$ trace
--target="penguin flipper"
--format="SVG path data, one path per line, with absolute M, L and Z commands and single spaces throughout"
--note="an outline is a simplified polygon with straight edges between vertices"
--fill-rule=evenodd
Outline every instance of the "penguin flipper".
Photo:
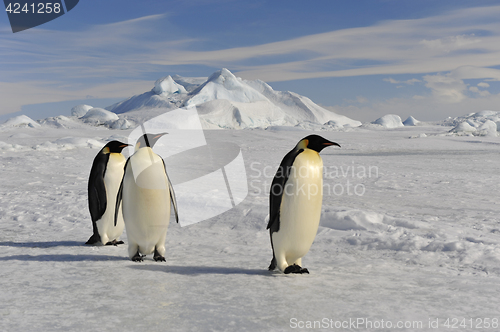
M 116 226 L 119 212 L 120 205 L 122 200 L 123 190 L 123 184 L 128 163 L 130 159 L 130 157 L 129 157 L 126 162 L 124 166 L 124 172 L 117 195 L 115 206 L 114 222 L 114 226 Z
M 165 171 L 166 176 L 168 180 L 169 191 L 170 193 L 170 197 L 174 210 L 176 221 L 179 224 L 178 211 L 176 199 L 176 198 L 172 183 L 171 182 L 167 172 L 164 160 L 162 159 Z
M 271 233 L 279 231 L 279 222 L 280 210 L 282 198 L 285 188 L 287 182 L 290 174 L 293 163 L 298 155 L 304 151 L 304 149 L 293 149 L 284 157 L 273 179 L 270 191 L 270 207 L 269 222 L 266 229 L 270 229 Z
M 103 154 L 99 153 L 94 160 L 89 179 L 88 186 L 88 192 L 89 208 L 94 228 L 94 235 L 97 230 L 95 222 L 100 219 L 106 210 L 107 204 L 106 189 L 104 181 L 104 177 L 106 170 L 106 166 L 109 159 L 109 154 Z

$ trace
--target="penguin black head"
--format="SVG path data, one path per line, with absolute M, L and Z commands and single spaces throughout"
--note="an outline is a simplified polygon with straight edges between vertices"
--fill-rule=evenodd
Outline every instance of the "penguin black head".
M 339 143 L 332 142 L 318 135 L 312 135 L 308 136 L 304 138 L 298 143 L 298 147 L 303 149 L 304 148 L 312 149 L 313 150 L 319 153 L 323 149 L 326 147 L 334 145 L 340 147 Z
M 168 134 L 168 133 L 151 134 L 147 133 L 140 137 L 137 142 L 135 148 L 135 150 L 137 150 L 144 147 L 148 147 L 152 148 L 155 144 L 163 135 Z
M 119 141 L 114 140 L 107 143 L 102 150 L 102 152 L 106 154 L 111 153 L 121 153 L 121 151 L 126 147 L 130 145 L 128 144 L 126 144 Z

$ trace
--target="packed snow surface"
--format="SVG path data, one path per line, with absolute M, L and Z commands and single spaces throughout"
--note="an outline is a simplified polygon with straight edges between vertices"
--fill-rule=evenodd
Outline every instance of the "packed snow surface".
M 312 132 L 295 127 L 273 127 L 268 130 L 207 130 L 205 136 L 214 142 L 239 144 L 246 166 L 249 193 L 242 203 L 223 214 L 184 228 L 171 222 L 166 241 L 166 263 L 156 263 L 149 255 L 142 264 L 129 261 L 126 245 L 99 247 L 83 245 L 93 231 L 87 205 L 87 182 L 93 158 L 108 140 L 125 140 L 130 131 L 83 125 L 70 128 L 43 125 L 36 128 L 11 127 L 0 130 L 1 177 L 0 196 L 0 331 L 275 331 L 308 330 L 307 326 L 320 323 L 324 330 L 365 331 L 446 331 L 456 321 L 469 325 L 459 330 L 472 331 L 498 322 L 500 302 L 500 207 L 498 199 L 499 186 L 500 142 L 498 137 L 484 136 L 479 137 L 439 135 L 453 128 L 429 125 L 383 130 L 364 128 L 320 132 L 324 137 L 340 144 L 342 148 L 329 147 L 321 152 L 324 164 L 324 196 L 321 222 L 316 239 L 303 261 L 310 275 L 287 275 L 266 271 L 272 255 L 265 219 L 268 213 L 268 190 L 280 160 L 302 138 Z M 396 329 L 397 324 L 413 327 Z M 437 322 L 439 329 L 429 326 Z

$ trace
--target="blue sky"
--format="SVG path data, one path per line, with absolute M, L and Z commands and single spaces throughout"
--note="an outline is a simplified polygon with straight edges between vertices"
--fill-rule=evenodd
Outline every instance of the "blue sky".
M 224 67 L 245 79 L 263 79 L 276 90 L 288 90 L 307 96 L 317 103 L 334 111 L 362 121 L 371 121 L 389 112 L 405 117 L 411 115 L 422 120 L 437 120 L 487 109 L 500 111 L 500 1 L 423 0 L 317 1 L 252 1 L 210 0 L 177 1 L 163 0 L 81 0 L 73 10 L 57 19 L 35 28 L 12 34 L 6 13 L 0 15 L 0 114 L 23 112 L 37 118 L 69 112 L 71 106 L 84 102 L 94 106 L 107 106 L 116 101 L 151 89 L 156 79 L 168 75 L 205 77 Z

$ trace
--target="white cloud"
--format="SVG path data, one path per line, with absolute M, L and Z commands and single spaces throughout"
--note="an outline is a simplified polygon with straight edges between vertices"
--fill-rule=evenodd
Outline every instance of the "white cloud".
M 446 14 L 422 19 L 385 21 L 369 27 L 353 28 L 321 33 L 288 40 L 252 46 L 208 51 L 196 51 L 188 50 L 184 47 L 176 47 L 168 49 L 161 47 L 145 56 L 142 60 L 154 65 L 180 65 L 201 64 L 216 67 L 224 66 L 239 70 L 238 74 L 242 77 L 249 79 L 259 78 L 268 82 L 323 77 L 338 77 L 383 74 L 427 73 L 449 71 L 464 65 L 474 65 L 478 67 L 490 67 L 500 65 L 500 23 L 497 19 L 500 14 L 500 6 L 461 9 Z M 280 57 L 292 55 L 302 60 L 279 62 Z M 251 61 L 258 59 L 259 65 L 253 65 Z M 481 31 L 485 33 L 479 37 Z
M 500 70 L 492 68 L 500 64 L 500 6 L 463 9 L 421 19 L 384 21 L 371 26 L 333 31 L 259 45 L 208 51 L 195 50 L 195 39 L 181 34 L 158 32 L 157 23 L 167 21 L 166 15 L 155 15 L 111 24 L 95 26 L 83 31 L 54 32 L 36 28 L 30 34 L 18 35 L 0 34 L 0 43 L 2 85 L 3 112 L 19 111 L 18 100 L 25 100 L 24 104 L 83 98 L 87 95 L 104 95 L 108 97 L 127 94 L 120 86 L 139 86 L 145 82 L 134 83 L 145 72 L 162 72 L 163 66 L 186 65 L 204 65 L 214 67 L 228 67 L 236 71 L 238 76 L 249 79 L 261 79 L 268 82 L 312 78 L 378 75 L 423 74 L 425 86 L 431 89 L 434 100 L 455 103 L 466 100 L 466 93 L 481 94 L 468 89 L 464 79 L 483 79 L 500 80 Z M 402 85 L 410 85 L 421 82 L 416 78 L 400 82 L 391 78 L 387 82 Z M 21 90 L 27 86 L 32 93 L 29 97 Z M 51 84 L 40 82 L 43 77 L 50 77 Z M 287 61 L 291 56 L 299 61 Z M 98 81 L 103 86 L 95 86 Z M 105 88 L 105 93 L 97 88 Z M 19 63 L 29 64 L 22 67 Z
M 25 105 L 83 99 L 90 95 L 94 98 L 124 98 L 147 91 L 153 87 L 154 82 L 146 81 L 126 81 L 122 83 L 114 83 L 97 85 L 78 90 L 62 89 L 53 87 L 46 81 L 24 81 L 26 82 L 10 83 L 0 82 L 0 100 L 2 100 L 2 106 L 0 109 L 0 115 L 20 111 L 22 106 Z
M 414 85 L 414 83 L 423 82 L 420 80 L 415 78 L 404 81 L 399 81 L 392 78 L 384 78 L 383 81 L 386 81 L 393 84 L 401 84 Z
M 480 67 L 468 65 L 466 66 L 461 66 L 451 71 L 450 75 L 458 79 L 485 79 L 485 78 L 497 81 L 500 81 L 500 71 L 499 69 Z
M 431 40 L 425 40 L 420 41 L 421 44 L 430 49 L 447 52 L 447 53 L 452 51 L 471 47 L 474 44 L 480 43 L 481 39 L 476 38 L 474 34 L 466 35 L 448 36 L 448 37 Z
M 439 100 L 449 103 L 457 103 L 463 101 L 466 97 L 463 92 L 467 90 L 466 84 L 462 80 L 454 78 L 449 75 L 439 75 L 427 75 L 422 78 L 426 81 L 425 86 L 431 89 L 434 96 Z
M 357 96 L 356 99 L 357 102 L 363 104 L 363 103 L 367 103 L 368 101 L 368 99 L 362 96 Z
M 487 78 L 493 80 L 500 80 L 500 70 L 489 68 L 483 68 L 472 66 L 462 66 L 455 69 L 446 74 L 426 75 L 423 78 L 426 83 L 425 86 L 431 90 L 434 97 L 441 102 L 448 103 L 456 103 L 464 101 L 468 97 L 465 92 L 470 91 L 476 96 L 485 97 L 490 95 L 489 91 L 485 90 L 480 90 L 478 87 L 488 88 L 489 84 L 484 82 L 480 83 L 476 86 L 470 87 L 463 81 L 467 79 L 472 79 Z
M 335 77 L 386 74 L 427 73 L 449 71 L 462 66 L 471 65 L 478 67 L 490 67 L 500 65 L 500 22 L 496 19 L 500 14 L 500 6 L 492 7 L 471 8 L 455 11 L 444 15 L 414 20 L 388 21 L 369 27 L 348 29 L 304 37 L 287 41 L 251 47 L 204 53 L 208 58 L 222 58 L 228 61 L 258 57 L 264 58 L 268 54 L 288 54 L 308 49 L 314 51 L 316 55 L 304 60 L 273 65 L 268 65 L 245 67 L 239 74 L 247 78 L 260 78 L 269 81 L 319 77 Z M 463 31 L 484 31 L 483 35 L 479 37 L 472 33 L 464 35 Z M 313 69 L 322 67 L 327 70 L 317 71 Z M 353 69 L 342 69 L 349 65 Z M 362 61 L 367 61 L 365 66 Z
M 413 78 L 415 79 L 412 79 L 402 82 L 409 85 L 413 85 L 414 83 L 418 83 L 422 81 L 417 79 Z
M 485 97 L 490 95 L 489 91 L 485 90 L 479 90 L 479 88 L 477 87 L 469 87 L 469 91 L 470 91 L 477 94 L 482 97 Z
M 392 78 L 385 78 L 382 80 L 390 83 L 393 84 L 399 84 L 402 82 L 397 80 L 396 80 Z

